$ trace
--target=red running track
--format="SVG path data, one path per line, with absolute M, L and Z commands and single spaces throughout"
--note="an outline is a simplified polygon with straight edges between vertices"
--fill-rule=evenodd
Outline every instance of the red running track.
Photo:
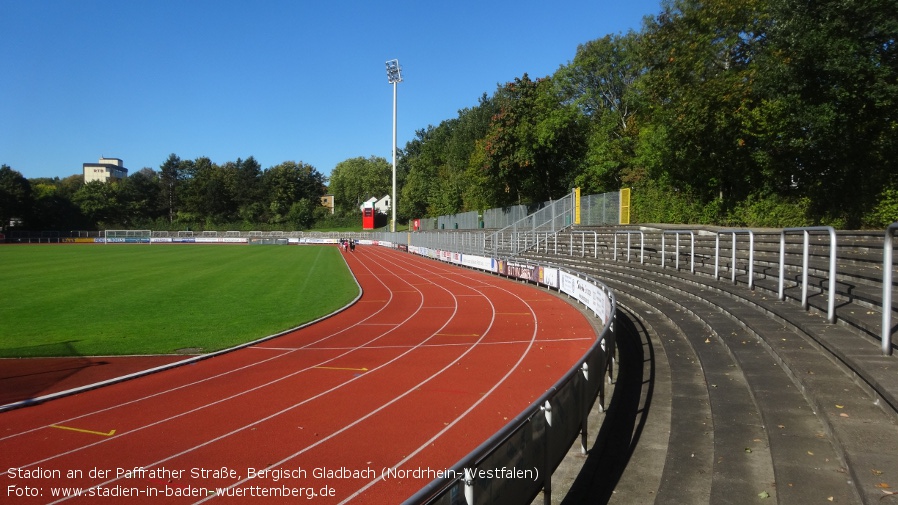
M 31 503 L 95 503 L 96 497 L 69 498 L 57 496 L 63 488 L 80 489 L 90 496 L 113 496 L 109 502 L 175 503 L 283 501 L 277 494 L 314 495 L 314 503 L 399 503 L 466 455 L 532 403 L 581 358 L 596 337 L 591 325 L 577 309 L 551 293 L 489 274 L 456 267 L 387 248 L 360 247 L 344 256 L 364 292 L 356 304 L 328 319 L 264 343 L 185 366 L 29 407 L 0 414 L 0 502 Z

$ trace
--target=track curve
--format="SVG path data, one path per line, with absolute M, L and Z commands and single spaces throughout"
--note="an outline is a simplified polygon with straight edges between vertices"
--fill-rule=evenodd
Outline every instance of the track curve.
M 343 255 L 364 291 L 357 303 L 335 316 L 283 336 L 243 349 L 185 366 L 38 405 L 0 414 L 0 475 L 7 485 L 7 496 L 33 503 L 86 502 L 96 498 L 50 496 L 61 488 L 79 489 L 88 494 L 129 493 L 128 501 L 190 503 L 237 501 L 251 495 L 294 493 L 324 503 L 382 503 L 402 501 L 484 441 L 537 398 L 575 364 L 596 338 L 591 325 L 577 309 L 551 293 L 526 285 L 385 248 L 361 247 Z M 18 497 L 25 489 L 38 490 L 40 497 Z

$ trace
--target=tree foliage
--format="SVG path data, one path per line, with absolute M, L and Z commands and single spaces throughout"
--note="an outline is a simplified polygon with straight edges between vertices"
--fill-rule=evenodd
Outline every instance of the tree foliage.
M 478 143 L 482 192 L 490 197 L 488 203 L 498 207 L 526 203 L 538 203 L 561 196 L 569 190 L 573 175 L 576 171 L 585 146 L 585 122 L 574 106 L 564 104 L 549 79 L 532 80 L 526 74 L 501 88 L 496 97 L 499 111 L 492 117 L 487 135 Z
M 371 197 L 381 198 L 392 193 L 392 166 L 385 158 L 372 156 L 368 158 L 358 157 L 349 159 L 337 164 L 330 176 L 329 192 L 334 195 L 337 209 L 342 214 L 358 214 L 360 205 Z
M 28 180 L 19 172 L 4 164 L 0 168 L 0 230 L 8 226 L 12 218 L 23 219 L 31 213 L 32 207 L 32 201 L 31 186 Z

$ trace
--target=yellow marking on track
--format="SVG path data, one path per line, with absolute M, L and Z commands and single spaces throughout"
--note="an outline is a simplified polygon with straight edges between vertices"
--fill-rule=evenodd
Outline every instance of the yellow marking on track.
M 115 434 L 116 430 L 114 429 L 107 432 L 103 432 L 72 427 L 65 426 L 59 425 L 50 425 L 50 427 L 55 428 L 72 431 L 103 436 L 109 437 Z
M 368 371 L 368 369 L 366 368 L 358 368 L 338 367 L 316 366 L 318 367 L 312 367 L 317 369 L 338 370 L 360 371 Z

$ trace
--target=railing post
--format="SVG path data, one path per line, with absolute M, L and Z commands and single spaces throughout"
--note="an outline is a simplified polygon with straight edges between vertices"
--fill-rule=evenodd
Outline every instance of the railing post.
M 836 276 L 837 240 L 835 230 L 829 226 L 821 226 L 817 227 L 789 228 L 782 229 L 780 244 L 780 268 L 779 291 L 779 299 L 784 301 L 785 245 L 785 235 L 790 232 L 802 232 L 804 236 L 803 245 L 802 286 L 802 307 L 808 309 L 808 296 L 809 244 L 809 236 L 811 231 L 825 231 L 829 233 L 830 237 L 829 271 L 828 288 L 829 294 L 827 312 L 827 319 L 829 323 L 835 323 L 835 298 Z
M 883 288 L 882 323 L 881 342 L 883 355 L 892 355 L 891 334 L 892 290 L 892 281 L 893 267 L 892 263 L 893 251 L 893 234 L 898 228 L 898 221 L 889 226 L 885 232 L 885 236 L 883 252 Z
M 664 231 L 662 231 L 662 237 L 661 258 L 661 268 L 664 269 L 665 267 L 666 250 L 665 241 L 665 235 L 666 235 Z
M 640 260 L 641 264 L 644 264 L 644 232 L 640 231 L 639 230 L 640 240 Z
M 719 280 L 719 269 L 720 247 L 720 235 L 725 231 L 721 231 L 716 234 L 715 239 L 715 262 L 714 277 L 715 281 Z
M 781 301 L 785 299 L 784 286 L 785 260 L 785 228 L 781 233 L 780 243 L 779 280 L 778 299 Z
M 678 272 L 679 270 L 679 237 L 680 237 L 679 233 L 675 233 L 675 268 Z
M 749 237 L 749 257 L 748 280 L 748 286 L 750 290 L 753 290 L 753 276 L 754 254 L 754 232 L 750 230 L 748 231 Z
M 464 468 L 464 490 L 465 500 L 468 505 L 475 505 L 474 492 L 474 487 L 473 476 L 472 472 L 470 468 Z
M 676 269 L 679 270 L 679 238 L 681 234 L 689 234 L 691 238 L 691 249 L 690 272 L 694 274 L 695 272 L 695 237 L 694 232 L 686 230 L 667 230 L 662 232 L 662 252 L 661 259 L 662 257 L 661 267 L 664 268 L 665 264 L 665 234 L 675 234 L 675 245 L 676 249 L 675 254 L 676 257 L 675 264 Z
M 731 272 L 731 282 L 736 285 L 736 264 L 737 258 L 736 251 L 737 239 L 736 234 L 737 233 L 733 232 L 732 237 Z
M 808 298 L 807 294 L 808 290 L 809 251 L 809 237 L 810 235 L 808 230 L 803 230 L 802 271 L 802 295 L 801 302 L 803 310 L 808 308 Z
M 584 362 L 581 369 L 583 375 L 584 385 L 582 389 L 582 404 L 584 407 L 581 413 L 581 455 L 588 455 L 588 423 L 589 413 L 591 409 L 588 407 L 589 403 L 589 367 L 587 362 Z
M 544 451 L 543 480 L 543 496 L 545 505 L 551 505 L 552 486 L 551 481 L 552 470 L 551 466 L 551 441 L 552 415 L 552 409 L 550 401 L 546 400 L 543 408 L 546 419 L 546 429 L 544 441 Z

